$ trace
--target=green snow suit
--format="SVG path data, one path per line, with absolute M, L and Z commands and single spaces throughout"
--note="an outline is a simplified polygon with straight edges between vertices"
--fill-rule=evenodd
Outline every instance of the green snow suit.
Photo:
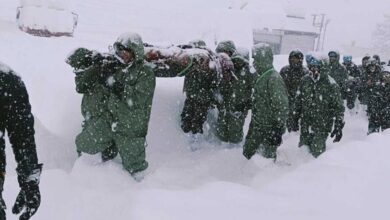
M 311 76 L 309 75 L 304 76 L 301 82 L 297 95 L 294 107 L 294 115 L 296 124 L 300 118 L 301 133 L 299 146 L 306 145 L 309 147 L 311 154 L 315 157 L 317 157 L 326 150 L 326 140 L 329 134 L 332 130 L 333 124 L 335 130 L 341 132 L 344 125 L 343 119 L 344 115 L 344 108 L 339 87 L 334 79 L 325 73 L 321 73 L 318 81 L 313 80 Z
M 117 63 L 109 68 L 109 75 L 102 84 L 95 85 L 90 98 L 93 102 L 89 104 L 83 100 L 83 109 L 87 108 L 91 110 L 90 117 L 87 113 L 84 116 L 86 120 L 85 124 L 92 124 L 90 133 L 87 126 L 85 126 L 82 133 L 77 137 L 78 149 L 84 152 L 92 154 L 101 152 L 113 145 L 117 148 L 121 157 L 124 168 L 132 174 L 143 170 L 147 168 L 148 164 L 145 159 L 146 138 L 150 116 L 153 96 L 155 87 L 155 78 L 154 74 L 150 68 L 144 64 L 144 53 L 142 40 L 140 36 L 135 34 L 130 36 L 124 35 L 119 37 L 116 43 L 120 44 L 135 55 L 135 60 L 129 64 Z M 89 123 L 89 121 L 94 114 L 100 116 Z
M 222 97 L 222 103 L 218 105 L 218 118 L 216 130 L 216 135 L 221 141 L 233 143 L 238 143 L 242 141 L 244 133 L 243 132 L 243 128 L 248 111 L 251 105 L 252 90 L 257 76 L 255 73 L 251 73 L 249 69 L 249 62 L 246 58 L 239 54 L 235 54 L 232 58 L 235 70 L 234 72 L 234 76 L 230 81 L 219 86 L 219 90 Z
M 288 115 L 289 110 L 287 90 L 282 78 L 277 71 L 272 68 L 273 56 L 271 48 L 266 45 L 255 45 L 253 53 L 254 59 L 254 67 L 261 75 L 258 77 L 254 86 L 254 91 L 252 105 L 252 116 L 249 129 L 243 149 L 244 156 L 249 159 L 259 150 L 265 158 L 276 158 L 276 153 L 277 147 L 282 143 L 282 136 L 285 131 L 285 125 Z

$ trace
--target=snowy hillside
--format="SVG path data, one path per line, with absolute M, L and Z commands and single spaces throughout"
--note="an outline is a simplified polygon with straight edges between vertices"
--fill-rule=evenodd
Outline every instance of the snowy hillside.
M 153 104 L 148 136 L 147 159 L 150 165 L 144 180 L 138 183 L 123 170 L 118 158 L 111 162 L 101 163 L 100 155 L 76 157 L 74 138 L 80 132 L 82 117 L 80 111 L 81 96 L 75 92 L 73 71 L 63 60 L 72 49 L 80 46 L 105 51 L 121 32 L 134 31 L 140 33 L 146 42 L 161 44 L 184 43 L 194 39 L 203 38 L 213 48 L 215 40 L 233 39 L 240 46 L 251 47 L 251 23 L 246 21 L 250 15 L 239 10 L 227 10 L 228 6 L 240 5 L 241 1 L 191 1 L 169 0 L 166 5 L 156 0 L 133 1 L 121 0 L 91 0 L 75 1 L 73 8 L 79 15 L 79 23 L 74 38 L 38 38 L 19 31 L 14 19 L 17 0 L 2 0 L 0 4 L 0 61 L 8 65 L 22 76 L 29 91 L 33 112 L 36 118 L 36 136 L 39 160 L 45 164 L 41 181 L 42 205 L 33 219 L 52 220 L 105 220 L 109 219 L 160 220 L 196 220 L 201 219 L 224 220 L 249 219 L 298 220 L 347 219 L 362 220 L 369 219 L 384 220 L 389 219 L 388 202 L 390 195 L 390 147 L 390 131 L 366 136 L 368 122 L 364 110 L 361 106 L 345 113 L 346 123 L 343 139 L 337 145 L 328 140 L 328 151 L 317 159 L 313 158 L 306 149 L 297 147 L 299 135 L 295 133 L 284 135 L 284 142 L 278 151 L 279 159 L 276 164 L 259 156 L 255 156 L 249 161 L 242 156 L 242 143 L 237 146 L 221 144 L 212 134 L 206 132 L 199 144 L 200 149 L 194 152 L 190 150 L 187 137 L 180 129 L 179 116 L 183 106 L 182 78 L 158 79 Z M 15 164 L 11 149 L 7 145 L 7 174 L 4 195 L 8 207 L 7 214 L 8 219 L 16 219 L 10 209 L 19 190 L 14 169 Z M 287 56 L 277 56 L 274 63 L 278 70 L 287 63 Z M 231 23 L 232 27 L 226 28 L 225 23 Z

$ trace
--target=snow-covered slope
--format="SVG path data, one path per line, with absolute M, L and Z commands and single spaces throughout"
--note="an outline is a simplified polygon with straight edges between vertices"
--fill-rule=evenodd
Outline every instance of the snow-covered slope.
M 190 150 L 187 137 L 180 131 L 179 118 L 184 99 L 182 92 L 182 78 L 158 79 L 154 98 L 148 137 L 147 158 L 150 164 L 144 180 L 140 183 L 134 181 L 121 167 L 119 159 L 102 164 L 98 155 L 77 157 L 73 140 L 81 128 L 80 95 L 75 92 L 72 69 L 65 64 L 64 60 L 69 51 L 80 46 L 106 51 L 120 33 L 126 31 L 140 32 L 146 42 L 155 43 L 181 43 L 204 37 L 212 48 L 214 40 L 233 39 L 240 45 L 249 47 L 251 43 L 245 31 L 241 34 L 235 29 L 241 26 L 247 31 L 251 25 L 239 24 L 246 15 L 238 11 L 229 11 L 223 6 L 227 1 L 219 0 L 209 4 L 204 1 L 188 1 L 170 0 L 165 4 L 155 0 L 134 1 L 116 0 L 84 0 L 74 4 L 75 11 L 80 15 L 79 25 L 74 38 L 37 38 L 18 31 L 14 17 L 17 0 L 2 0 L 0 10 L 0 61 L 6 63 L 22 76 L 28 88 L 36 122 L 36 135 L 39 157 L 45 166 L 41 182 L 42 204 L 34 219 L 82 220 L 119 219 L 151 220 L 216 219 L 231 220 L 236 219 L 370 219 L 389 219 L 390 215 L 386 209 L 390 192 L 388 185 L 390 178 L 389 146 L 390 132 L 366 136 L 367 120 L 362 107 L 346 112 L 346 124 L 343 140 L 338 144 L 328 143 L 328 151 L 317 159 L 313 159 L 304 148 L 297 148 L 298 134 L 286 134 L 278 153 L 280 160 L 276 164 L 257 156 L 248 162 L 242 155 L 241 145 L 235 146 L 222 144 L 207 132 L 199 144 L 200 149 L 194 152 Z M 7 147 L 8 163 L 4 196 L 10 208 L 18 192 L 18 188 L 14 169 L 15 165 L 10 148 Z M 286 55 L 275 58 L 275 66 L 279 69 L 286 64 Z M 234 28 L 226 30 L 220 26 L 226 22 L 234 24 Z M 16 219 L 8 208 L 8 219 Z M 221 15 L 225 20 L 213 22 Z M 202 14 L 197 10 L 206 7 Z

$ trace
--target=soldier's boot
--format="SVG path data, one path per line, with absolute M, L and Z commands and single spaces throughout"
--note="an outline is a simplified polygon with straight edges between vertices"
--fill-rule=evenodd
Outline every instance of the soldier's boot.
M 313 136 L 313 140 L 311 144 L 309 145 L 310 153 L 316 158 L 320 156 L 320 155 L 326 151 L 326 145 L 327 133 L 319 133 L 321 134 L 316 134 Z
M 102 151 L 101 155 L 103 163 L 104 162 L 114 159 L 118 154 L 118 148 L 114 145 L 116 144 L 112 144 L 111 146 L 107 148 L 103 151 Z

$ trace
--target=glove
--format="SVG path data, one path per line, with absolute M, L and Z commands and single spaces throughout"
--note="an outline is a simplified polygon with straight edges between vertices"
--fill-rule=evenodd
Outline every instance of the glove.
M 339 142 L 341 140 L 342 136 L 342 130 L 334 129 L 331 134 L 331 138 L 335 137 L 333 141 L 335 144 L 335 142 Z
M 331 138 L 335 137 L 333 141 L 334 142 L 339 142 L 341 140 L 342 136 L 342 130 L 344 126 L 345 123 L 342 121 L 336 121 L 335 124 L 334 129 L 331 134 Z
M 39 186 L 40 176 L 42 168 L 42 164 L 38 164 L 32 169 L 28 172 L 22 168 L 17 168 L 18 175 L 18 179 L 21 189 L 17 197 L 14 205 L 11 211 L 15 214 L 19 214 L 24 208 L 25 210 L 20 216 L 19 220 L 27 220 L 31 218 L 37 211 L 40 205 L 41 199 L 40 191 L 39 190 Z
M 36 212 L 38 209 L 40 205 L 41 197 L 38 185 L 34 186 L 36 187 L 31 187 L 28 189 L 21 189 L 17 197 L 14 205 L 12 209 L 13 214 L 18 214 L 25 208 L 26 208 L 25 212 L 21 215 L 19 219 L 22 220 L 27 220 L 31 218 Z

